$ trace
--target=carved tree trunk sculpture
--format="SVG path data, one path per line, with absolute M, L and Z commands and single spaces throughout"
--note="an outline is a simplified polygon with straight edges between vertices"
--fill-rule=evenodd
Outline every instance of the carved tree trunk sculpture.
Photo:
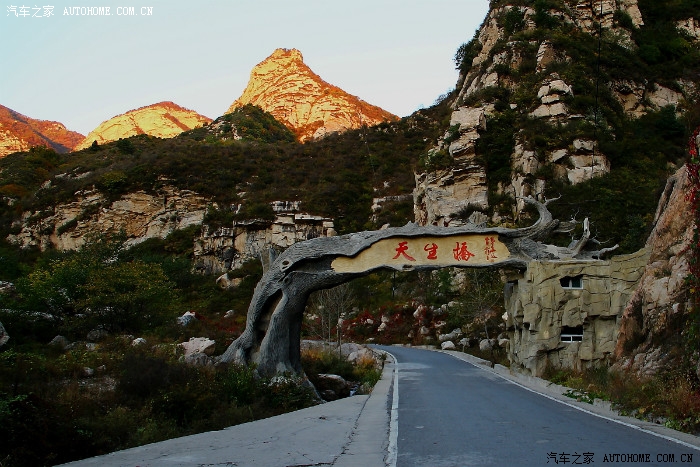
M 545 204 L 528 197 L 525 201 L 536 206 L 540 217 L 534 225 L 523 229 L 481 228 L 471 225 L 450 228 L 429 226 L 423 227 L 410 223 L 402 227 L 355 233 L 341 236 L 317 238 L 292 245 L 278 257 L 256 287 L 248 310 L 246 328 L 239 338 L 230 345 L 218 361 L 245 364 L 256 363 L 258 374 L 265 375 L 288 372 L 303 375 L 300 358 L 300 342 L 302 318 L 308 296 L 314 291 L 332 287 L 382 268 L 391 268 L 404 271 L 435 269 L 448 266 L 477 267 L 509 267 L 525 269 L 531 259 L 565 259 L 587 257 L 595 257 L 596 252 L 583 253 L 582 248 L 589 235 L 586 231 L 581 241 L 569 248 L 565 248 L 542 244 L 538 241 L 547 237 L 559 226 L 559 222 L 553 219 Z M 447 240 L 456 245 L 447 255 L 449 264 L 437 260 L 437 249 L 445 250 Z M 414 250 L 408 250 L 409 242 L 425 243 L 423 259 L 419 260 Z M 470 246 L 465 239 L 473 244 L 486 239 L 486 248 Z M 395 256 L 386 255 L 387 248 L 394 248 L 389 252 Z M 361 253 L 370 258 L 363 261 Z M 380 251 L 374 255 L 372 247 Z

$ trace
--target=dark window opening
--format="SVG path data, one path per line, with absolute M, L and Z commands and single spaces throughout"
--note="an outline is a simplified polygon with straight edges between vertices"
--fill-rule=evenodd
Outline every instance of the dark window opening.
M 560 340 L 563 342 L 581 342 L 583 339 L 583 326 L 577 326 L 573 327 L 567 326 L 563 326 L 561 331 L 561 335 Z
M 571 276 L 561 277 L 560 282 L 561 286 L 565 289 L 583 289 L 583 278 L 582 274 L 577 276 Z

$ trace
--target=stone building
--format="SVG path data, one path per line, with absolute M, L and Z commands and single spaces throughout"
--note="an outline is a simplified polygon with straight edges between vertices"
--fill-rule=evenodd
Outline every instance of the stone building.
M 532 261 L 522 276 L 507 283 L 505 297 L 506 313 L 504 317 L 510 342 L 508 353 L 512 370 L 540 377 L 548 366 L 555 368 L 570 368 L 580 370 L 609 362 L 615 349 L 622 315 L 630 297 L 633 293 L 649 259 L 649 251 L 645 249 L 632 254 L 616 256 L 607 260 Z

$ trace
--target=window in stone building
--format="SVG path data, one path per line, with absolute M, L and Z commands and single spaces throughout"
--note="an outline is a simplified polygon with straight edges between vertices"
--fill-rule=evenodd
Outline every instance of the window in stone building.
M 582 289 L 583 287 L 582 274 L 577 276 L 566 276 L 561 278 L 560 281 L 561 286 L 565 289 Z
M 561 332 L 561 336 L 560 338 L 561 342 L 581 342 L 583 339 L 583 326 L 577 326 L 573 327 L 567 326 L 563 326 Z

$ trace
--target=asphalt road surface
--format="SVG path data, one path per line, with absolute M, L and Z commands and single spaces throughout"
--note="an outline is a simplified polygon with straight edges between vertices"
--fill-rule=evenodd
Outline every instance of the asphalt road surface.
M 376 346 L 396 356 L 398 372 L 398 390 L 393 394 L 398 400 L 391 427 L 395 441 L 395 460 L 398 467 L 426 466 L 437 467 L 468 466 L 627 465 L 700 465 L 700 451 L 610 420 L 589 414 L 530 391 L 493 373 L 443 353 L 411 348 Z

